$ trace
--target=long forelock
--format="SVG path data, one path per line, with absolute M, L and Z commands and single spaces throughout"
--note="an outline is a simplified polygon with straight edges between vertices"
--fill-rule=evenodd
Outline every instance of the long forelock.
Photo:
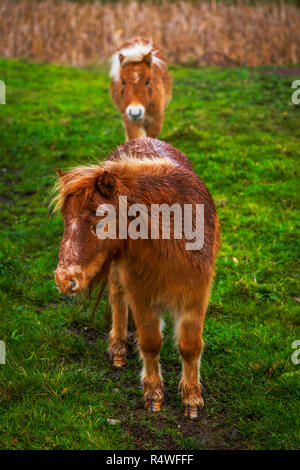
M 89 166 L 80 166 L 72 169 L 57 179 L 51 194 L 51 200 L 50 204 L 53 208 L 53 212 L 59 212 L 62 208 L 68 195 L 82 193 L 84 202 L 93 191 L 96 179 L 102 172 L 101 165 L 91 165 Z
M 168 157 L 159 157 L 155 155 L 136 156 L 134 153 L 127 153 L 120 151 L 118 156 L 118 160 L 107 160 L 102 162 L 97 165 L 81 166 L 75 168 L 69 171 L 62 176 L 58 178 L 52 191 L 52 196 L 50 204 L 53 208 L 53 212 L 59 212 L 62 208 L 67 197 L 72 194 L 81 194 L 83 204 L 87 201 L 94 191 L 96 179 L 102 174 L 104 170 L 111 171 L 118 175 L 121 178 L 125 176 L 135 178 L 140 174 L 163 174 L 171 168 L 178 165 Z
M 124 59 L 121 65 L 125 65 L 129 63 L 133 63 L 141 62 L 146 55 L 152 52 L 152 62 L 158 66 L 161 66 L 162 60 L 155 55 L 160 51 L 154 49 L 152 41 L 149 40 L 148 42 L 138 41 L 129 46 L 123 48 L 119 50 L 112 56 L 111 63 L 110 76 L 113 80 L 118 81 L 120 80 L 120 71 L 121 67 L 119 57 L 120 52 L 124 57 Z

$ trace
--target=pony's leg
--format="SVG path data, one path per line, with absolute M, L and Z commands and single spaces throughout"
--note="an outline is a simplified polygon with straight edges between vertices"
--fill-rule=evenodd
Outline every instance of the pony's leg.
M 126 134 L 126 140 L 137 139 L 137 138 L 146 137 L 147 135 L 143 125 L 139 125 L 137 124 L 125 117 L 124 119 L 124 123 Z
M 109 338 L 109 344 L 108 353 L 113 362 L 114 366 L 121 367 L 126 363 L 127 340 L 128 307 L 125 301 L 123 287 L 121 283 L 119 272 L 113 268 L 109 275 L 109 297 L 112 310 L 112 327 Z
M 147 124 L 146 128 L 145 128 L 147 136 L 150 137 L 154 138 L 158 138 L 159 135 L 161 131 L 163 120 L 163 116 L 160 117 L 155 119 Z
M 199 379 L 199 368 L 201 352 L 203 347 L 202 333 L 203 325 L 203 319 L 199 316 L 199 312 L 188 312 L 179 319 L 179 330 L 178 343 L 179 349 L 182 359 L 182 377 L 180 383 L 180 387 L 182 396 L 182 400 L 185 407 L 185 416 L 186 416 L 192 419 L 199 418 L 199 413 L 204 404 L 201 392 L 201 387 Z
M 163 399 L 163 383 L 160 370 L 159 359 L 159 355 L 162 343 L 162 338 L 160 328 L 160 319 L 158 315 L 155 311 L 145 310 L 142 313 L 137 311 L 136 307 L 132 308 L 137 330 L 139 347 L 143 361 L 142 381 L 144 392 L 145 409 L 152 412 L 160 411 Z
M 201 387 L 199 379 L 199 373 L 200 359 L 203 346 L 202 334 L 206 310 L 207 308 L 211 283 L 209 276 L 204 282 L 196 304 L 194 308 L 189 307 L 177 318 L 178 322 L 177 329 L 179 350 L 182 358 L 182 377 L 180 383 L 180 387 L 182 396 L 182 400 L 185 407 L 185 416 L 194 419 L 200 418 L 200 411 L 204 404 L 201 392 Z

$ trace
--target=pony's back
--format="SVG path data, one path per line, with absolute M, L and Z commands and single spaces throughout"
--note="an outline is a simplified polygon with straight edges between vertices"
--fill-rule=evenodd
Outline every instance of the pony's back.
M 166 142 L 151 138 L 143 138 L 131 140 L 117 147 L 107 158 L 107 160 L 117 160 L 121 159 L 124 154 L 129 154 L 133 157 L 138 158 L 149 157 L 149 156 L 157 158 L 168 158 L 174 162 L 187 169 L 192 171 L 192 165 L 188 158 L 179 150 L 174 147 Z

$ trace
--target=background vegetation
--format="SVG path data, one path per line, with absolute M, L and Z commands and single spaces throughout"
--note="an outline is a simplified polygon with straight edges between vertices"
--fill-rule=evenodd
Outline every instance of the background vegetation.
M 94 325 L 88 323 L 92 304 L 58 295 L 53 278 L 63 227 L 61 219 L 50 215 L 47 206 L 48 196 L 58 168 L 66 169 L 79 163 L 86 164 L 103 158 L 124 139 L 120 114 L 114 109 L 108 94 L 109 81 L 107 71 L 102 69 L 78 69 L 13 60 L 0 60 L 0 76 L 7 82 L 7 104 L 0 107 L 1 164 L 0 279 L 0 337 L 7 345 L 7 364 L 0 366 L 0 448 L 33 449 L 219 449 L 292 449 L 299 448 L 299 367 L 291 362 L 292 342 L 299 337 L 299 268 L 297 264 L 299 225 L 299 189 L 297 177 L 300 153 L 299 107 L 291 104 L 291 78 L 261 69 L 235 68 L 206 68 L 197 70 L 173 66 L 174 96 L 168 110 L 161 138 L 180 148 L 192 160 L 195 170 L 208 186 L 216 202 L 221 222 L 223 244 L 218 261 L 216 277 L 204 332 L 205 350 L 202 362 L 202 380 L 205 391 L 205 410 L 199 423 L 184 419 L 177 387 L 180 371 L 179 357 L 173 343 L 171 321 L 167 321 L 161 358 L 166 388 L 166 400 L 160 415 L 149 415 L 144 411 L 139 379 L 140 363 L 131 337 L 127 365 L 121 370 L 114 369 L 106 359 L 107 331 L 103 322 L 104 300 L 100 306 Z
M 185 2 L 139 2 L 132 0 L 124 2 L 77 2 L 48 0 L 39 2 L 28 0 L 2 0 L 0 6 L 0 57 L 27 57 L 33 60 L 78 65 L 105 62 L 126 39 L 142 35 L 153 38 L 156 43 L 163 46 L 171 63 L 190 65 L 245 65 L 252 66 L 272 64 L 277 65 L 300 63 L 300 9 L 292 2 L 203 1 Z

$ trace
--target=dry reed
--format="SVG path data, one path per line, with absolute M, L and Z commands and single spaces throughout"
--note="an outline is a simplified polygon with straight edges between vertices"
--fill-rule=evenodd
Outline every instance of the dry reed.
M 277 64 L 300 63 L 300 9 L 295 6 L 282 3 L 278 5 L 250 6 L 244 4 L 230 5 L 213 2 L 194 4 L 185 2 L 154 4 L 131 1 L 124 3 L 74 3 L 66 1 L 55 2 L 48 0 L 37 3 L 27 0 L 16 2 L 12 0 L 0 0 L 0 57 L 27 57 L 32 60 L 79 65 L 106 61 L 123 41 L 137 35 L 150 37 L 165 48 L 169 62 L 194 65 L 229 64 L 245 64 L 251 66 Z

